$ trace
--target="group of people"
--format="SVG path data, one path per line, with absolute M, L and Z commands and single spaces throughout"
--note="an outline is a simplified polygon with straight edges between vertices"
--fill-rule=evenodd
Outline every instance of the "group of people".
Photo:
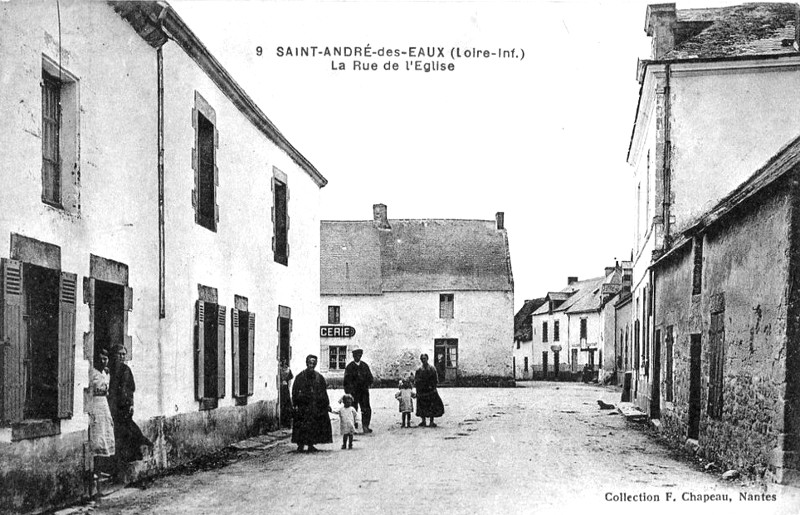
M 291 441 L 297 445 L 298 453 L 306 449 L 310 452 L 316 451 L 316 444 L 333 443 L 329 414 L 334 411 L 330 404 L 325 378 L 315 370 L 318 360 L 313 354 L 306 357 L 306 368 L 295 377 L 291 392 L 291 401 L 293 420 Z M 343 406 L 335 411 L 339 414 L 342 449 L 352 449 L 353 435 L 358 428 L 360 418 L 364 433 L 372 433 L 369 389 L 373 382 L 373 377 L 368 364 L 362 361 L 363 349 L 357 348 L 352 350 L 353 360 L 345 368 L 343 385 L 345 394 L 339 401 Z M 396 395 L 402 420 L 401 427 L 411 427 L 411 414 L 414 410 L 413 398 L 417 400 L 416 415 L 422 419 L 418 425 L 422 427 L 436 427 L 434 419 L 444 415 L 444 406 L 437 389 L 438 379 L 436 369 L 428 364 L 428 354 L 421 354 L 421 365 L 414 375 L 413 380 L 409 377 L 400 381 L 400 390 Z M 288 391 L 288 381 L 292 372 L 285 373 L 288 368 L 284 362 L 281 375 L 282 387 Z M 416 386 L 416 394 L 411 390 Z
M 108 350 L 104 347 L 99 348 L 95 354 L 94 365 L 90 373 L 90 388 L 92 396 L 89 434 L 93 455 L 100 460 L 97 468 L 104 474 L 119 472 L 121 463 L 142 460 L 144 447 L 153 448 L 152 442 L 144 436 L 137 424 L 133 420 L 135 383 L 132 371 L 125 363 L 127 352 L 123 345 L 115 345 L 110 349 L 111 359 Z

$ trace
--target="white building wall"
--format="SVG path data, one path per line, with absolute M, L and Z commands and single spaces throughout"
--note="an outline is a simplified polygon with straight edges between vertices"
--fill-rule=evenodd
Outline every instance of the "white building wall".
M 340 324 L 356 328 L 356 335 L 351 338 L 319 338 L 320 350 L 329 345 L 357 345 L 364 349 L 364 361 L 368 363 L 376 377 L 393 378 L 399 373 L 413 372 L 419 365 L 418 355 L 426 352 L 433 361 L 434 338 L 458 338 L 458 377 L 492 376 L 512 379 L 512 349 L 508 342 L 513 342 L 513 294 L 509 292 L 473 292 L 455 291 L 454 296 L 454 317 L 450 319 L 439 319 L 439 292 L 391 292 L 380 295 L 346 296 L 322 295 L 317 325 L 328 325 L 328 305 L 340 305 Z M 335 377 L 340 372 L 326 371 L 328 377 Z M 348 351 L 348 362 L 353 358 Z
M 589 363 L 589 352 L 583 349 L 591 348 L 595 348 L 595 364 L 597 364 L 599 359 L 600 340 L 602 330 L 599 312 L 588 312 L 568 315 L 569 333 L 568 351 L 569 357 L 569 365 L 573 371 L 581 371 L 584 365 Z M 581 345 L 580 334 L 580 321 L 584 317 L 587 321 L 587 338 L 585 347 Z M 577 349 L 577 361 L 573 363 L 572 349 Z

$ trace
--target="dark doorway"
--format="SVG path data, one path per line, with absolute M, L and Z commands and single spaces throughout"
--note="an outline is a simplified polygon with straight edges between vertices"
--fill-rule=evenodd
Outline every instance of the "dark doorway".
M 249 373 L 250 361 L 249 340 L 250 334 L 249 329 L 249 312 L 241 310 L 237 310 L 238 322 L 238 366 L 238 391 L 241 398 L 245 399 L 249 389 Z
M 99 349 L 103 349 L 111 355 L 110 350 L 116 344 L 124 345 L 124 286 L 99 280 L 95 280 L 94 297 L 94 355 L 97 356 Z
M 458 363 L 458 339 L 434 339 L 434 351 L 435 365 L 440 383 L 452 383 L 457 381 Z
M 24 263 L 25 311 L 24 316 L 27 320 L 27 339 L 23 364 L 23 383 L 26 387 L 23 416 L 27 419 L 37 419 L 56 418 L 58 399 L 59 295 L 59 271 Z
M 556 381 L 559 377 L 560 363 L 560 352 L 558 351 L 554 351 L 554 374 Z
M 690 334 L 690 378 L 689 407 L 688 438 L 697 440 L 699 437 L 699 432 L 701 409 L 701 334 Z
M 290 319 L 283 317 L 279 317 L 278 325 L 279 333 L 279 360 L 287 360 L 287 364 L 291 360 L 290 345 L 291 340 Z M 302 367 L 306 367 L 304 363 Z
M 653 368 L 650 407 L 650 418 L 655 419 L 660 419 L 660 380 L 661 348 L 661 329 L 655 331 L 654 346 L 653 345 L 652 366 Z
M 571 349 L 571 369 L 572 373 L 577 371 L 578 363 L 578 349 Z
M 547 379 L 548 369 L 548 352 L 543 350 L 542 355 L 542 371 L 543 379 Z

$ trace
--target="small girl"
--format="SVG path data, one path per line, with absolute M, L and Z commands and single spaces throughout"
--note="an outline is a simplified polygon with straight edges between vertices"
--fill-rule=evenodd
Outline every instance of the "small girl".
M 338 410 L 340 422 L 340 432 L 342 436 L 342 444 L 341 449 L 352 449 L 353 436 L 358 426 L 358 413 L 353 406 L 354 400 L 353 396 L 349 394 L 345 394 L 339 402 L 345 405 Z
M 416 398 L 416 394 L 411 391 L 412 386 L 410 380 L 401 380 L 399 385 L 400 391 L 395 396 L 399 403 L 399 410 L 401 413 L 402 418 L 401 427 L 411 427 L 411 415 L 414 409 L 413 404 L 413 398 Z

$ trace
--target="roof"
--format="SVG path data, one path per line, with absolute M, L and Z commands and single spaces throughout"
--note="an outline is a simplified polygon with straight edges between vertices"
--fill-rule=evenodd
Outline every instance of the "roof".
M 545 297 L 525 301 L 522 307 L 515 315 L 514 320 L 514 339 L 520 341 L 532 341 L 532 323 L 531 314 L 539 307 L 545 303 Z
M 496 221 L 439 219 L 419 219 L 409 220 L 389 219 L 390 229 L 379 229 L 373 221 L 321 221 L 321 294 L 379 294 L 385 292 L 418 291 L 514 291 L 506 230 L 496 229 Z
M 243 89 L 189 28 L 184 21 L 166 1 L 135 1 L 109 0 L 108 2 L 121 17 L 126 20 L 147 43 L 154 48 L 159 48 L 171 39 L 189 56 L 251 123 L 305 171 L 319 187 L 324 187 L 328 181 L 288 140 L 276 127 Z
M 596 289 L 598 298 L 596 307 L 587 310 L 595 310 L 599 309 L 599 298 L 600 288 L 606 277 L 599 277 L 595 278 L 573 282 L 559 292 L 549 292 L 546 297 L 546 301 L 564 301 L 552 310 L 553 313 L 562 312 L 568 312 L 577 304 L 580 309 L 585 309 L 585 306 L 594 305 L 593 301 L 586 299 L 587 295 L 591 296 L 592 292 Z M 547 314 L 551 312 L 548 302 L 546 302 L 535 310 L 533 315 L 538 315 Z
M 577 292 L 559 308 L 564 310 L 569 314 L 580 313 L 599 310 L 601 306 L 601 287 L 606 277 L 599 277 L 579 282 L 580 286 Z
M 797 52 L 793 45 L 796 37 L 795 30 L 798 5 L 794 3 L 746 3 L 741 5 L 725 7 L 696 9 L 677 9 L 677 22 L 675 28 L 675 47 L 664 56 L 664 60 L 704 58 L 711 58 L 793 53 Z

